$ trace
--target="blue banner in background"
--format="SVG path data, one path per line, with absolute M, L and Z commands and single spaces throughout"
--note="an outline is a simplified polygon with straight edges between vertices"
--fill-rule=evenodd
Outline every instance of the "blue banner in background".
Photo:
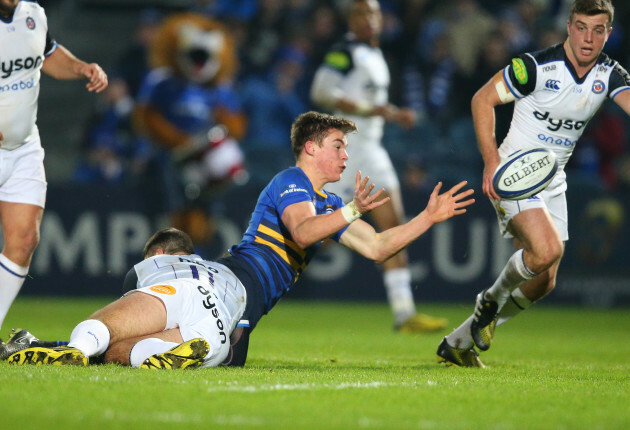
M 157 229 L 168 225 L 168 219 L 161 209 L 162 198 L 158 189 L 144 186 L 67 186 L 50 186 L 41 232 L 41 239 L 22 293 L 30 295 L 75 295 L 88 296 L 119 295 L 124 275 L 139 258 L 146 239 Z M 624 305 L 630 303 L 630 267 L 627 256 L 630 233 L 627 220 L 629 195 L 602 195 L 588 200 L 569 194 L 570 237 L 558 278 L 558 287 L 549 297 L 549 301 L 603 306 Z M 477 189 L 477 203 L 464 215 L 436 226 L 408 248 L 417 301 L 471 301 L 477 292 L 492 283 L 513 251 L 511 241 L 500 238 L 492 206 Z M 380 269 L 362 257 L 335 243 L 331 243 L 318 253 L 288 297 L 304 299 L 343 300 L 386 300 Z M 252 184 L 233 188 L 216 200 L 212 207 L 217 232 L 209 248 L 202 254 L 207 258 L 217 258 L 232 244 L 238 242 L 246 227 L 260 189 Z M 428 192 L 403 190 L 407 216 L 413 216 L 423 209 L 428 199 Z

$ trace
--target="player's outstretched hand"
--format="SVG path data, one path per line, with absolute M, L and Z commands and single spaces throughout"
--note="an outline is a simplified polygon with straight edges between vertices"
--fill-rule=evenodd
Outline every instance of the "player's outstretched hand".
M 370 193 L 374 190 L 375 186 L 372 182 L 368 187 L 369 175 L 362 179 L 361 171 L 358 171 L 356 175 L 354 201 L 355 206 L 360 213 L 363 214 L 367 213 L 381 206 L 389 201 L 390 197 L 381 198 L 385 192 L 384 188 L 382 188 L 376 193 L 371 195 Z
M 475 202 L 473 198 L 466 199 L 474 193 L 473 189 L 461 191 L 463 187 L 467 185 L 467 181 L 462 181 L 444 193 L 439 194 L 442 187 L 442 182 L 438 183 L 431 194 L 429 201 L 425 210 L 433 223 L 434 224 L 444 221 L 456 215 L 460 215 L 466 212 L 465 208 Z
M 108 79 L 107 75 L 99 65 L 95 63 L 86 63 L 79 72 L 89 81 L 86 85 L 87 91 L 99 93 L 106 89 L 108 85 Z

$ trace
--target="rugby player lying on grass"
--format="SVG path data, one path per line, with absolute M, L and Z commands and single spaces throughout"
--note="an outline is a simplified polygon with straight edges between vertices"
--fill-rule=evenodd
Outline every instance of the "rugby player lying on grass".
M 407 223 L 378 233 L 359 217 L 388 202 L 381 190 L 373 194 L 374 184 L 368 185 L 369 178 L 357 173 L 354 200 L 345 206 L 338 196 L 322 190 L 327 183 L 339 180 L 346 166 L 346 134 L 357 129 L 350 120 L 315 112 L 308 112 L 299 116 L 292 125 L 291 142 L 297 165 L 286 169 L 275 176 L 261 193 L 241 243 L 230 248 L 228 255 L 213 263 L 193 254 L 192 240 L 177 229 L 162 230 L 152 237 L 145 247 L 143 261 L 135 266 L 136 281 L 126 282 L 138 287 L 82 322 L 73 330 L 68 346 L 52 348 L 32 347 L 13 354 L 8 359 L 11 364 L 71 364 L 86 365 L 89 357 L 105 354 L 105 362 L 148 368 L 175 368 L 216 366 L 226 362 L 241 365 L 245 363 L 248 336 L 259 321 L 295 283 L 323 241 L 330 238 L 376 262 L 383 262 L 413 242 L 433 225 L 466 212 L 465 208 L 474 202 L 471 189 L 463 191 L 465 180 L 440 195 L 441 183 L 436 184 L 425 209 Z M 237 342 L 239 353 L 230 361 L 230 337 Z M 171 235 L 178 239 L 171 244 Z

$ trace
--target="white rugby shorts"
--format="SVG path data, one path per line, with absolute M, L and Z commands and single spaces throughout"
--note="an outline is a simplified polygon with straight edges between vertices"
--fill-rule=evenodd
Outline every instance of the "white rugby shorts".
M 185 342 L 197 338 L 204 338 L 208 343 L 211 349 L 200 367 L 212 367 L 220 365 L 226 358 L 230 350 L 230 334 L 245 310 L 246 298 L 245 288 L 241 288 L 228 306 L 219 298 L 218 291 L 226 281 L 219 275 L 214 273 L 215 288 L 207 282 L 188 278 L 171 280 L 164 283 L 133 290 L 128 293 L 140 292 L 148 294 L 158 298 L 163 302 L 167 313 L 167 324 L 164 330 L 178 328 Z M 231 316 L 228 309 L 235 309 L 235 314 Z
M 38 136 L 23 145 L 11 151 L 0 149 L 0 201 L 30 204 L 45 208 L 47 185 L 43 162 L 45 154 Z
M 355 133 L 347 135 L 348 146 L 347 150 L 349 159 L 346 162 L 346 168 L 340 181 L 326 184 L 324 190 L 337 194 L 346 203 L 353 200 L 357 170 L 361 170 L 362 178 L 366 176 L 370 177 L 369 183 L 375 184 L 377 190 L 384 187 L 386 191 L 396 190 L 400 188 L 400 183 L 395 170 L 388 153 L 379 143 L 373 142 L 367 142 Z
M 550 214 L 560 234 L 562 241 L 566 241 L 569 239 L 568 230 L 568 212 L 565 192 L 558 193 L 557 191 L 551 192 L 547 190 L 543 191 L 527 199 L 519 200 L 490 200 L 495 210 L 501 234 L 505 238 L 513 238 L 513 235 L 507 229 L 509 222 L 519 213 L 529 209 L 540 208 L 546 208 Z

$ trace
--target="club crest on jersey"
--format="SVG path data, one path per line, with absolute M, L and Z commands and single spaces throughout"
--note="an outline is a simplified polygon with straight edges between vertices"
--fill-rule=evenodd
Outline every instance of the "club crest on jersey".
M 31 17 L 27 17 L 26 20 L 26 25 L 28 29 L 33 30 L 35 29 L 36 25 L 35 20 Z
M 595 80 L 593 83 L 592 89 L 593 93 L 598 94 L 600 94 L 604 92 L 606 87 L 605 86 L 604 82 L 600 80 Z

